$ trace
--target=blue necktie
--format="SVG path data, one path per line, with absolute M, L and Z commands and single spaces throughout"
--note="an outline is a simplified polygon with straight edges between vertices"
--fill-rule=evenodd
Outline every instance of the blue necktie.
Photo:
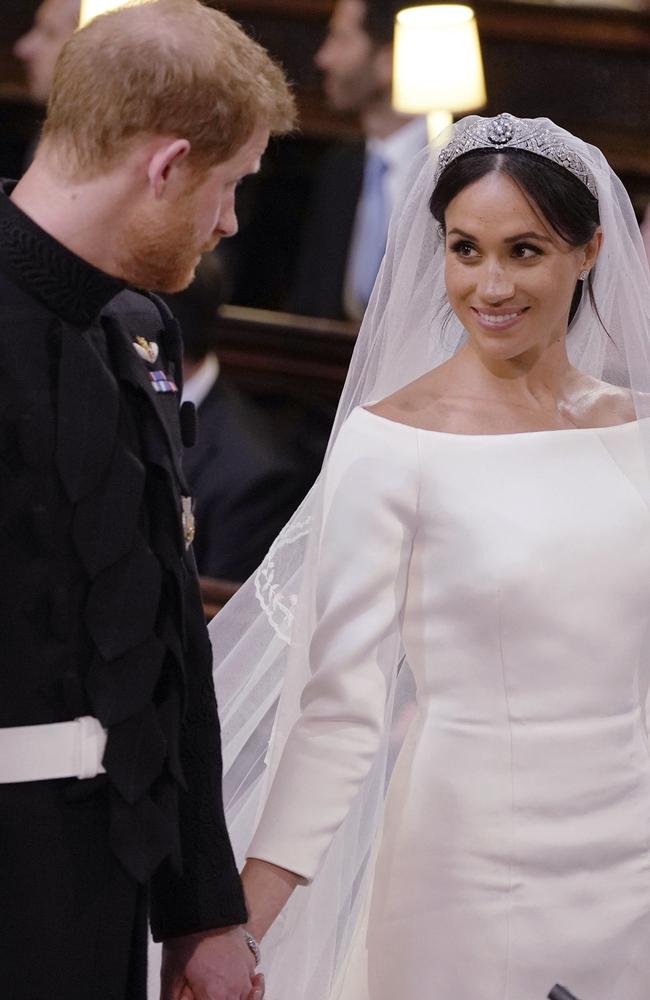
M 355 258 L 352 264 L 352 288 L 355 296 L 361 305 L 365 308 L 369 300 L 386 247 L 389 217 L 388 202 L 385 189 L 385 176 L 388 169 L 388 164 L 379 153 L 372 152 L 367 156 L 359 212 Z

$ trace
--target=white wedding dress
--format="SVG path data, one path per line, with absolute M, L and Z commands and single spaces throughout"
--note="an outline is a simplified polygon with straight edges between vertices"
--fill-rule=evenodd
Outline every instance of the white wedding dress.
M 313 878 L 372 761 L 385 713 L 384 641 L 398 623 L 417 689 L 417 707 L 391 779 L 370 895 L 334 1000 L 543 1000 L 558 981 L 583 1000 L 648 1000 L 650 993 L 650 764 L 644 707 L 649 678 L 650 538 L 647 473 L 638 424 L 502 435 L 455 435 L 399 425 L 358 407 L 344 425 L 327 466 L 317 596 L 318 625 L 309 650 L 314 676 L 304 692 L 302 714 L 288 740 L 249 854 Z M 287 995 L 272 1000 L 309 1000 Z

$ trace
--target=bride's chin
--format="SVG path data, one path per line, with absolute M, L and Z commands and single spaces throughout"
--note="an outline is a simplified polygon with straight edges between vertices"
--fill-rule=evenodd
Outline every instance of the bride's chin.
M 535 351 L 536 345 L 515 337 L 497 336 L 487 336 L 473 337 L 470 333 L 470 340 L 478 354 L 486 360 L 497 362 L 513 362 L 519 359 L 523 359 Z

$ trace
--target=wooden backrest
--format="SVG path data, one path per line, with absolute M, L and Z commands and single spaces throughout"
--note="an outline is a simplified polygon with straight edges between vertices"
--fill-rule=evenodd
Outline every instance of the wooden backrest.
M 223 306 L 219 312 L 215 331 L 221 368 L 245 391 L 260 398 L 280 394 L 299 400 L 317 398 L 336 405 L 343 385 L 356 339 L 357 324 L 295 316 L 289 314 L 234 306 Z
M 234 595 L 240 587 L 240 583 L 232 581 L 223 580 L 219 580 L 207 577 L 200 577 L 199 582 L 205 617 L 208 622 L 217 614 Z
M 269 403 L 276 412 L 268 418 L 275 419 L 278 432 L 282 433 L 282 414 L 276 411 L 281 407 L 291 413 L 292 423 L 301 419 L 305 438 L 311 438 L 313 475 L 317 474 L 337 402 L 344 382 L 356 338 L 356 329 L 354 325 L 224 305 L 215 321 L 221 370 L 243 391 L 250 395 L 263 407 Z M 206 619 L 210 620 L 238 590 L 240 582 L 202 577 L 200 583 Z M 320 403 L 321 419 L 314 417 Z

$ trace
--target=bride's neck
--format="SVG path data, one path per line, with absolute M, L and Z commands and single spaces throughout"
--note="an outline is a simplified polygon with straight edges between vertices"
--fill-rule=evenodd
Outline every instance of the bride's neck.
M 498 359 L 482 356 L 469 342 L 459 353 L 458 358 L 464 369 L 464 374 L 472 383 L 474 390 L 491 397 L 499 397 L 503 402 L 523 403 L 545 409 L 555 409 L 567 395 L 567 389 L 575 372 L 568 359 L 565 342 L 563 338 L 540 351 L 508 359 Z

